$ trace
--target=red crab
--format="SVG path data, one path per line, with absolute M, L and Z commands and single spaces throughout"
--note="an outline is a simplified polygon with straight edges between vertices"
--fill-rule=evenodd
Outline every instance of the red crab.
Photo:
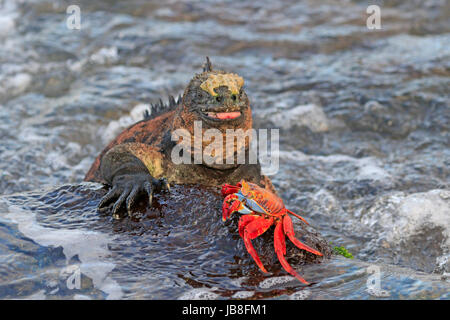
M 274 237 L 274 246 L 278 259 L 285 270 L 304 284 L 310 284 L 304 279 L 290 266 L 285 258 L 286 251 L 285 234 L 299 248 L 310 252 L 322 257 L 322 253 L 304 244 L 295 238 L 292 219 L 288 214 L 289 213 L 307 223 L 302 217 L 285 208 L 282 199 L 271 192 L 256 185 L 243 180 L 236 185 L 223 184 L 221 192 L 225 198 L 223 204 L 223 221 L 230 217 L 233 213 L 237 212 L 243 214 L 239 221 L 238 227 L 239 233 L 244 242 L 248 252 L 262 271 L 267 272 L 250 240 L 257 238 L 275 224 Z

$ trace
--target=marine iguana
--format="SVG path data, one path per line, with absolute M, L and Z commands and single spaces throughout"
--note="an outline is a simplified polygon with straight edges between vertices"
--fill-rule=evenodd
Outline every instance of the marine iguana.
M 261 173 L 260 163 L 229 164 L 223 163 L 175 164 L 171 158 L 173 148 L 184 141 L 172 141 L 172 133 L 177 129 L 186 129 L 194 138 L 194 121 L 201 121 L 203 131 L 213 128 L 218 129 L 223 136 L 227 129 L 241 129 L 245 131 L 252 128 L 252 116 L 248 98 L 243 87 L 243 80 L 239 75 L 219 70 L 214 70 L 208 56 L 202 72 L 191 79 L 184 92 L 177 100 L 171 96 L 167 105 L 160 100 L 159 104 L 152 105 L 151 110 L 144 115 L 144 119 L 124 130 L 101 152 L 83 180 L 102 183 L 112 187 L 98 205 L 99 211 L 105 211 L 112 207 L 113 216 L 118 216 L 119 209 L 125 204 L 129 215 L 134 202 L 142 194 L 147 194 L 151 205 L 153 192 L 159 192 L 164 189 L 169 190 L 170 183 L 179 184 L 197 184 L 209 186 L 219 186 L 225 183 L 234 184 L 243 179 L 274 191 L 271 181 Z M 189 154 L 193 158 L 198 150 L 192 149 Z M 245 140 L 245 153 L 249 148 L 249 140 Z M 203 140 L 203 147 L 210 144 Z M 232 152 L 237 153 L 236 143 Z

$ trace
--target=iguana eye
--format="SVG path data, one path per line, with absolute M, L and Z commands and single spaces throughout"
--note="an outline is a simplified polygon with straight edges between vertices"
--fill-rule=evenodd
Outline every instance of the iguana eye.
M 216 96 L 215 99 L 217 102 L 222 102 L 222 97 L 220 96 Z
M 232 94 L 231 98 L 232 98 L 233 101 L 236 101 L 237 99 L 237 95 L 236 94 Z

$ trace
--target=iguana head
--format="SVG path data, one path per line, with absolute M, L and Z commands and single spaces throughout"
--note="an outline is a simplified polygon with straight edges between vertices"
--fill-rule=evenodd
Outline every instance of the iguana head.
M 229 73 L 219 70 L 213 70 L 208 57 L 202 73 L 196 75 L 192 78 L 184 92 L 182 100 L 183 104 L 196 120 L 202 120 L 207 126 L 220 128 L 225 127 L 239 127 L 250 120 L 251 115 L 248 98 L 243 88 L 244 82 L 243 78 L 234 73 Z
M 189 83 L 185 90 L 175 119 L 174 128 L 181 128 L 186 129 L 193 134 L 194 125 L 195 121 L 201 121 L 203 131 L 210 129 L 219 129 L 225 136 L 227 128 L 236 130 L 241 129 L 245 131 L 252 128 L 252 116 L 248 98 L 243 87 L 244 83 L 243 78 L 236 74 L 218 70 L 214 70 L 208 57 L 203 68 L 203 72 L 194 76 Z M 249 143 L 248 138 L 244 146 L 247 150 Z M 227 168 L 231 166 L 219 166 L 225 168 Z M 207 142 L 203 145 L 206 146 Z

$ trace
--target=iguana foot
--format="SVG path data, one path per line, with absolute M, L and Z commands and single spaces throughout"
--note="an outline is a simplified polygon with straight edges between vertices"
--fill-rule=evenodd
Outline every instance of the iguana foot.
M 147 174 L 139 173 L 137 174 L 126 174 L 118 176 L 114 179 L 112 189 L 103 197 L 98 206 L 98 211 L 101 212 L 109 211 L 112 206 L 112 211 L 113 217 L 117 219 L 120 218 L 119 211 L 124 203 L 126 206 L 127 215 L 131 215 L 131 208 L 137 198 L 143 193 L 147 194 L 149 205 L 150 208 L 152 204 L 153 193 L 163 190 L 170 191 L 170 186 L 165 178 L 160 179 L 156 179 Z M 112 200 L 117 199 L 116 202 Z

